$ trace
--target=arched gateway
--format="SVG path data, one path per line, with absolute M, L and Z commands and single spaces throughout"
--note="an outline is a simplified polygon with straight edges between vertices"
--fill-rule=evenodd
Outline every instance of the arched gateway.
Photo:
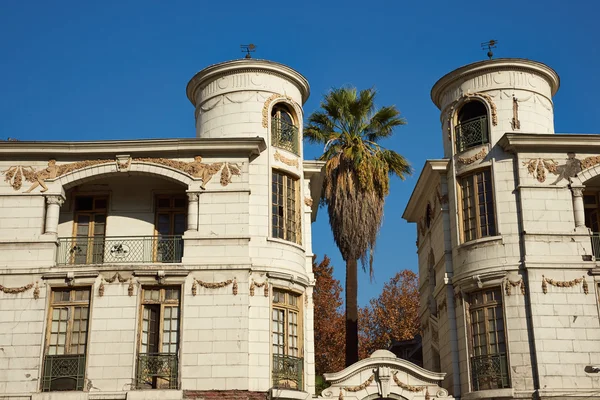
M 352 400 L 401 399 L 411 400 L 442 399 L 453 399 L 444 388 L 440 386 L 446 374 L 429 371 L 405 360 L 397 358 L 392 352 L 385 350 L 376 350 L 369 359 L 364 359 L 341 371 L 336 373 L 325 374 L 325 379 L 332 385 L 324 390 L 320 397 L 325 399 Z

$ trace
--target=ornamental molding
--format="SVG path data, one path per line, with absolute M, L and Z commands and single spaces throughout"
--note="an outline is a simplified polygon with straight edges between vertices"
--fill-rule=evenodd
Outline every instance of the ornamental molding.
M 236 278 L 230 279 L 220 282 L 208 282 L 204 281 L 194 278 L 192 286 L 192 295 L 197 296 L 198 286 L 200 286 L 206 289 L 216 289 L 223 288 L 227 286 L 232 285 L 232 291 L 233 295 L 238 295 L 238 286 Z
M 267 280 L 266 280 L 261 283 L 254 282 L 253 278 L 249 289 L 249 293 L 251 297 L 254 296 L 256 287 L 260 288 L 262 287 L 264 288 L 263 293 L 264 293 L 264 297 L 269 297 L 269 285 Z
M 458 164 L 459 163 L 464 165 L 468 165 L 473 163 L 484 158 L 488 153 L 486 147 L 483 147 L 480 151 L 473 155 L 469 157 L 457 157 Z
M 583 171 L 600 164 L 600 156 L 588 156 L 582 160 L 578 159 L 576 154 L 570 151 L 567 155 L 567 159 L 564 164 L 560 165 L 552 159 L 538 158 L 531 159 L 522 163 L 527 169 L 529 174 L 533 176 L 539 183 L 544 183 L 548 172 L 558 177 L 551 185 L 555 185 L 563 179 L 571 183 L 573 178 Z
M 98 289 L 98 293 L 99 297 L 103 297 L 105 292 L 105 282 L 109 284 L 114 283 L 116 280 L 120 283 L 125 283 L 129 281 L 130 283 L 128 289 L 128 293 L 130 297 L 133 295 L 133 285 L 132 278 L 126 278 L 122 276 L 117 271 L 113 276 L 109 278 L 104 278 L 101 274 L 100 276 L 101 280 Z
M 23 293 L 33 288 L 34 288 L 33 297 L 35 300 L 39 299 L 40 290 L 39 288 L 38 281 L 36 281 L 20 287 L 9 287 L 1 285 L 0 286 L 0 291 L 6 294 L 18 294 Z
M 566 288 L 566 287 L 570 288 L 580 284 L 582 284 L 583 291 L 586 295 L 589 294 L 589 288 L 585 276 L 580 277 L 582 278 L 577 278 L 570 281 L 556 281 L 550 278 L 546 278 L 543 274 L 542 276 L 542 290 L 544 294 L 547 294 L 548 289 L 547 284 L 551 285 L 555 287 Z
M 279 161 L 286 165 L 293 167 L 298 168 L 299 163 L 297 158 L 293 159 L 294 158 L 288 158 L 284 156 L 276 150 L 273 157 L 277 161 Z
M 474 98 L 480 98 L 486 101 L 489 106 L 491 115 L 491 121 L 493 126 L 497 126 L 498 123 L 497 108 L 491 96 L 488 94 L 480 92 L 468 93 L 468 92 L 462 94 L 455 100 L 447 106 L 446 111 L 447 114 L 446 119 L 448 123 L 447 130 L 448 128 L 448 137 L 450 141 L 451 139 L 452 119 L 458 106 L 462 105 L 465 101 L 468 101 Z
M 203 180 L 200 188 L 204 189 L 206 185 L 216 173 L 220 172 L 220 185 L 225 186 L 232 182 L 232 176 L 241 176 L 241 169 L 237 164 L 228 162 L 218 162 L 210 164 L 202 163 L 202 156 L 195 156 L 193 161 L 186 162 L 164 158 L 135 158 L 127 157 L 124 162 L 122 156 L 117 156 L 117 159 L 109 159 L 89 160 L 57 165 L 55 159 L 49 159 L 47 167 L 36 170 L 31 166 L 15 165 L 1 172 L 4 176 L 4 180 L 16 191 L 21 189 L 24 181 L 32 183 L 30 187 L 23 193 L 29 193 L 41 185 L 41 194 L 49 189 L 46 184 L 48 180 L 52 181 L 75 171 L 94 166 L 111 164 L 116 165 L 116 171 L 125 172 L 131 170 L 131 162 L 157 164 L 181 171 L 195 179 Z M 54 200 L 46 200 L 51 204 L 57 204 L 50 202 Z
M 512 288 L 519 288 L 522 295 L 525 295 L 525 285 L 524 281 L 522 277 L 517 281 L 511 281 L 507 276 L 504 281 L 505 286 L 505 290 L 506 296 L 511 296 L 512 292 Z
M 262 113 L 262 125 L 264 128 L 268 128 L 269 119 L 269 111 L 272 103 L 279 99 L 284 100 L 291 102 L 294 107 L 297 111 L 298 106 L 292 98 L 286 95 L 279 94 L 275 93 L 268 98 L 265 102 L 263 106 Z

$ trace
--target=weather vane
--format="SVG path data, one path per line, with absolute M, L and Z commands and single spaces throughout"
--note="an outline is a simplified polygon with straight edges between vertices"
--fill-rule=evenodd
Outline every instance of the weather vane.
M 489 58 L 491 60 L 493 56 L 493 53 L 491 49 L 498 47 L 496 46 L 498 42 L 497 40 L 489 40 L 491 41 L 481 43 L 482 50 L 486 50 L 487 48 L 488 52 L 487 55 Z
M 247 53 L 245 57 L 247 59 L 251 58 L 251 54 L 249 53 L 257 51 L 256 50 L 256 45 L 252 44 L 244 45 L 240 45 L 241 49 L 242 52 L 246 52 Z

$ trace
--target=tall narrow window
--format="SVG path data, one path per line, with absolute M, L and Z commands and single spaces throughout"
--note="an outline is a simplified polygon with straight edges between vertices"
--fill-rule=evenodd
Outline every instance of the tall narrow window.
M 281 238 L 296 243 L 301 244 L 300 213 L 299 201 L 298 200 L 299 192 L 298 188 L 299 184 L 299 180 L 279 171 L 273 170 L 272 177 L 272 236 L 276 238 Z
M 45 351 L 42 384 L 42 391 L 83 390 L 85 375 L 85 365 L 89 312 L 90 288 L 78 288 L 76 289 L 53 289 L 50 294 L 50 303 L 48 325 L 46 335 Z
M 183 245 L 182 236 L 187 227 L 187 199 L 183 196 L 170 196 L 162 195 L 157 197 L 156 202 L 156 240 L 154 256 L 154 261 L 166 263 L 177 262 L 181 262 L 183 251 Z
M 178 384 L 178 356 L 180 308 L 180 289 L 176 287 L 144 287 L 142 291 L 141 320 L 141 326 L 139 350 L 137 365 L 137 381 L 136 385 L 138 389 L 176 389 Z
M 300 296 L 294 293 L 273 289 L 272 325 L 273 367 L 273 386 L 279 388 L 286 388 L 298 390 L 302 390 L 303 380 L 302 335 L 301 319 L 301 301 Z
M 105 236 L 108 199 L 104 196 L 77 196 L 75 199 L 75 219 L 74 230 L 75 242 L 71 252 L 72 258 L 70 263 L 77 264 L 84 264 L 101 263 L 104 261 L 105 241 Z
M 435 293 L 436 283 L 435 258 L 432 250 L 431 249 L 428 259 L 428 270 L 430 291 L 429 298 L 430 314 L 435 317 L 437 317 L 437 303 L 434 296 Z
M 282 104 L 278 104 L 273 107 L 271 118 L 271 145 L 282 148 L 295 154 L 299 154 L 299 140 L 298 129 L 294 122 L 294 119 L 291 112 Z
M 457 123 L 455 127 L 456 145 L 457 151 L 461 152 L 466 150 L 489 142 L 487 113 L 487 109 L 481 101 L 474 100 L 466 103 L 459 111 L 457 117 Z
M 463 239 L 464 242 L 488 236 L 494 236 L 496 233 L 493 194 L 490 169 L 486 169 L 460 178 L 460 185 L 462 193 L 462 217 Z
M 476 292 L 471 294 L 469 303 L 471 368 L 473 387 L 474 391 L 490 389 L 506 388 L 510 386 L 508 371 L 507 355 L 501 292 L 500 288 L 492 288 Z

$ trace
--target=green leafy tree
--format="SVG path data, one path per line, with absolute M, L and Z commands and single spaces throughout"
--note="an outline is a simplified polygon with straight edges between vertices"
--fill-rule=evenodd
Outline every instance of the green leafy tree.
M 375 109 L 376 90 L 372 89 L 360 90 L 343 87 L 326 94 L 321 104 L 321 109 L 311 114 L 303 133 L 310 142 L 324 145 L 324 151 L 320 159 L 326 161 L 322 195 L 321 201 L 327 206 L 330 224 L 336 244 L 346 264 L 346 366 L 358 361 L 358 334 L 357 275 L 358 259 L 373 277 L 373 253 L 383 216 L 383 209 L 385 198 L 389 192 L 390 175 L 394 174 L 403 179 L 411 172 L 410 164 L 400 154 L 380 146 L 379 141 L 392 136 L 395 127 L 406 123 L 394 105 Z

